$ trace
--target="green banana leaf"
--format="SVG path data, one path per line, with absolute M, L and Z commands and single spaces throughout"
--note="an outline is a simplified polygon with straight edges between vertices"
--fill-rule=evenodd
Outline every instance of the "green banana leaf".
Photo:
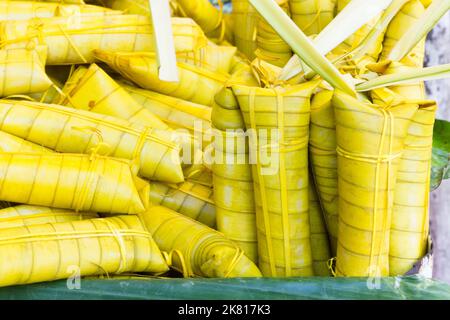
M 442 120 L 436 120 L 434 131 L 433 151 L 432 160 L 432 165 L 431 190 L 436 190 L 441 184 L 443 179 L 450 179 L 450 172 L 449 168 L 450 164 L 450 122 Z
M 12 299 L 63 300 L 67 299 L 88 300 L 140 299 L 147 300 L 279 300 L 304 300 L 321 299 L 334 300 L 339 299 L 364 300 L 381 299 L 385 300 L 450 299 L 450 286 L 430 279 L 417 276 L 369 279 L 365 278 L 301 278 L 279 279 L 270 278 L 248 279 L 166 279 L 144 278 L 86 279 L 80 280 L 80 289 L 69 290 L 66 281 L 2 288 L 0 290 L 0 299 Z

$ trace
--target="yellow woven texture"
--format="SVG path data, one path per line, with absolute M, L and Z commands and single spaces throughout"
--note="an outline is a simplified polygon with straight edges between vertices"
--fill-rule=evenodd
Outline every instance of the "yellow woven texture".
M 122 10 L 126 13 L 133 14 L 150 15 L 150 9 L 149 2 L 146 0 L 102 0 L 108 7 L 117 10 Z
M 78 68 L 67 81 L 63 89 L 64 96 L 53 102 L 57 104 L 68 106 L 75 108 L 112 116 L 126 120 L 132 123 L 136 123 L 158 129 L 168 129 L 168 126 L 155 115 L 138 103 L 117 83 L 104 71 L 95 64 L 93 64 L 87 68 L 82 66 Z
M 383 43 L 383 50 L 380 57 L 381 61 L 387 59 L 391 51 L 407 30 L 422 16 L 425 11 L 424 7 L 420 0 L 411 0 L 405 4 L 388 26 Z M 425 51 L 425 42 L 423 41 L 409 54 L 410 60 L 413 54 L 413 61 L 416 61 L 422 68 Z
M 213 199 L 213 192 L 212 188 L 199 184 L 188 181 L 180 185 L 169 185 L 161 183 L 151 183 L 150 190 L 150 204 L 156 206 L 163 206 L 196 220 L 214 229 L 216 225 L 216 208 Z
M 260 16 L 257 25 L 257 31 L 256 42 L 257 48 L 256 55 L 260 58 L 270 63 L 279 67 L 282 67 L 288 62 L 292 55 L 292 52 L 290 47 L 278 34 L 262 16 Z M 275 0 L 285 12 L 290 16 L 289 8 L 289 4 L 288 0 Z
M 121 14 L 121 12 L 97 6 L 87 5 L 69 5 L 58 3 L 44 3 L 36 1 L 0 1 L 0 21 L 15 20 L 27 20 L 33 18 L 49 18 L 59 16 L 84 15 L 102 15 Z
M 45 62 L 36 50 L 18 49 L 11 49 L 9 50 L 0 50 L 0 97 L 4 97 L 12 95 L 22 94 L 37 93 L 47 90 L 52 84 L 45 72 Z
M 191 17 L 203 30 L 209 37 L 214 38 L 221 38 L 223 39 L 225 31 L 224 28 L 226 28 L 225 23 L 222 12 L 213 6 L 209 0 L 198 0 L 194 1 L 190 0 L 177 0 L 179 10 L 183 15 Z
M 338 162 L 339 216 L 339 223 L 337 257 L 337 276 L 389 276 L 389 234 L 398 169 L 410 121 L 416 113 L 418 105 L 414 104 L 401 104 L 390 107 L 385 107 L 361 102 L 339 91 L 335 91 L 333 102 L 335 110 L 337 128 Z
M 7 208 L 0 210 L 0 229 L 19 227 L 49 223 L 57 223 L 66 222 L 89 219 L 98 218 L 98 215 L 94 213 L 78 213 L 74 211 L 61 209 L 57 209 L 45 207 L 25 205 L 21 205 L 13 207 Z
M 163 130 L 150 129 L 115 118 L 81 110 L 58 106 L 23 101 L 1 100 L 0 105 L 0 130 L 17 136 L 59 152 L 74 153 L 89 153 L 91 149 L 101 145 L 102 152 L 107 152 L 112 157 L 136 160 L 139 164 L 139 173 L 144 177 L 154 180 L 176 183 L 182 182 L 184 178 L 180 162 L 180 145 L 171 142 L 171 133 Z
M 390 249 L 390 258 L 389 263 L 391 275 L 402 275 L 409 271 L 426 253 L 429 228 L 429 199 L 431 159 L 433 136 L 433 128 L 436 110 L 436 106 L 430 106 L 419 109 L 412 121 L 405 143 L 405 149 L 400 163 L 395 193 L 393 214 L 391 226 Z
M 102 0 L 102 3 L 111 8 L 117 10 L 122 10 L 127 13 L 133 14 L 150 15 L 149 0 Z M 169 0 L 170 7 L 172 16 L 177 13 L 178 5 L 176 0 Z
M 52 65 L 90 63 L 94 62 L 93 49 L 129 52 L 136 51 L 155 51 L 155 42 L 153 38 L 153 29 L 149 17 L 137 15 L 111 15 L 109 16 L 84 16 L 49 18 L 39 18 L 23 21 L 5 21 L 0 24 L 0 48 L 29 47 L 33 44 L 47 44 L 49 49 L 47 64 Z M 189 52 L 197 50 L 206 45 L 207 40 L 202 31 L 190 18 L 172 18 L 173 31 L 176 51 L 181 52 Z
M 237 48 L 232 46 L 220 46 L 215 44 L 211 42 L 208 42 L 208 45 L 196 51 L 192 52 L 178 53 L 177 56 L 179 62 L 183 62 L 191 64 L 199 67 L 204 68 L 223 73 L 229 73 L 233 57 L 236 54 Z
M 311 179 L 309 190 L 309 215 L 310 223 L 311 243 L 311 247 L 314 276 L 330 276 L 330 271 L 328 267 L 328 262 L 331 257 L 328 236 L 319 200 L 314 184 Z
M 395 191 L 391 226 L 389 260 L 390 276 L 402 275 L 412 269 L 413 265 L 421 259 L 426 253 L 429 230 L 429 203 L 430 177 L 433 137 L 433 129 L 436 110 L 436 105 L 422 105 L 412 120 L 405 143 L 404 151 L 399 165 L 397 183 Z M 424 82 L 407 84 L 391 87 L 391 90 L 407 99 L 423 100 L 426 96 Z M 385 73 L 396 73 L 412 68 L 399 63 L 392 63 Z
M 289 0 L 290 11 L 292 19 L 306 35 L 317 35 L 333 20 L 336 4 L 336 0 Z
M 240 86 L 233 86 L 233 90 L 238 100 L 248 129 L 256 130 L 254 140 L 250 143 L 258 164 L 253 166 L 253 173 L 257 221 L 259 265 L 264 276 L 309 276 L 313 274 L 310 240 L 308 182 L 308 145 L 310 114 L 310 97 L 319 83 L 315 81 L 296 86 L 272 88 L 268 89 Z M 275 139 L 272 132 L 264 132 L 264 129 L 275 129 L 279 139 Z M 264 136 L 270 137 L 267 141 L 263 140 Z
M 233 5 L 232 18 L 234 22 L 234 37 L 235 43 L 239 51 L 246 55 L 248 59 L 253 60 L 255 57 L 255 51 L 257 47 L 256 42 L 257 26 L 259 18 L 258 14 L 248 0 L 233 0 Z
M 153 236 L 154 239 L 160 249 L 169 253 L 172 259 L 172 266 L 178 270 L 182 271 L 185 276 L 194 276 L 226 278 L 243 277 L 260 277 L 261 273 L 253 262 L 245 256 L 240 248 L 233 242 L 220 233 L 196 221 L 179 214 L 169 209 L 162 207 L 152 207 L 148 212 L 141 215 L 142 219 Z
M 332 256 L 336 255 L 338 228 L 338 181 L 336 144 L 336 126 L 333 106 L 331 102 L 333 95 L 333 91 L 322 91 L 314 95 L 311 106 L 311 117 L 309 149 L 312 172 L 320 200 L 323 210 L 328 233 L 330 238 L 331 250 Z
M 419 82 L 412 82 L 399 85 L 395 86 L 390 86 L 389 89 L 407 99 L 424 100 L 426 99 L 425 85 L 423 81 Z M 415 64 L 411 65 L 407 65 L 403 63 L 393 62 L 389 66 L 383 74 L 393 74 L 408 71 L 416 68 L 423 67 L 418 65 Z M 423 59 L 421 63 L 418 64 L 423 64 Z
M 192 182 L 206 186 L 211 188 L 213 187 L 212 180 L 212 174 L 211 169 L 212 171 L 212 166 L 206 163 L 203 163 L 201 167 L 197 169 L 188 168 L 190 169 L 184 171 L 185 175 L 186 176 L 187 176 L 186 180 Z
M 93 155 L 69 154 L 0 153 L 1 183 L 0 200 L 35 205 L 69 209 L 80 211 L 92 211 L 97 212 L 135 214 L 143 211 L 148 207 L 149 185 L 144 181 L 137 177 L 131 166 L 130 161 Z
M 250 61 L 240 52 L 238 52 L 232 59 L 230 69 L 230 73 L 232 74 L 238 70 L 242 67 L 244 67 L 251 68 L 250 63 Z
M 421 106 L 412 121 L 405 144 L 405 149 L 399 167 L 399 174 L 395 193 L 393 214 L 391 225 L 389 266 L 391 275 L 402 275 L 412 269 L 413 265 L 423 257 L 427 250 L 427 244 L 429 229 L 429 194 L 433 129 L 436 110 L 436 106 Z M 419 19 L 425 11 L 421 1 L 410 1 L 402 9 L 390 24 L 386 34 L 382 58 L 388 56 L 393 47 L 407 29 Z M 390 63 L 384 74 L 393 74 L 423 66 L 425 51 L 425 39 L 423 39 L 412 51 L 399 62 Z M 389 87 L 392 91 L 408 99 L 424 100 L 426 96 L 424 82 L 418 82 Z
M 51 153 L 51 150 L 33 143 L 12 135 L 5 132 L 0 131 L 0 152 L 3 153 Z
M 213 72 L 208 69 L 201 68 L 180 62 L 178 64 L 179 82 L 167 82 L 159 80 L 158 65 L 155 55 L 151 53 L 118 53 L 107 51 L 95 50 L 95 56 L 101 61 L 106 63 L 124 77 L 140 86 L 140 87 L 200 104 L 211 106 L 214 100 L 214 95 L 219 91 L 229 78 L 229 75 Z
M 215 128 L 222 131 L 226 131 L 228 129 L 245 129 L 245 123 L 233 93 L 231 89 L 224 87 L 216 96 L 214 105 L 212 109 L 211 119 L 213 124 Z M 221 131 L 219 139 L 222 140 L 226 137 L 220 137 L 226 133 Z M 230 142 L 231 144 L 234 137 L 230 135 Z M 236 136 L 236 140 L 239 138 Z
M 118 82 L 130 95 L 134 100 L 157 116 L 171 127 L 174 128 L 182 128 L 187 129 L 193 134 L 196 129 L 196 124 L 201 125 L 202 133 L 207 132 L 211 127 L 211 108 L 207 106 L 193 103 L 188 101 L 157 93 L 153 91 L 143 89 L 127 84 L 124 82 Z
M 365 67 L 369 64 L 377 62 L 383 48 L 384 32 L 381 32 L 377 39 L 373 43 L 366 51 L 362 57 L 358 59 L 353 59 L 350 57 L 346 60 L 347 64 L 341 68 L 346 72 L 349 72 L 353 75 L 363 74 L 366 70 Z M 376 27 L 377 21 L 381 18 L 382 12 L 377 17 L 373 19 L 359 29 L 351 36 L 334 49 L 328 56 L 329 59 L 333 61 L 337 58 L 348 54 L 359 47 L 368 35 L 372 29 Z M 337 0 L 338 13 L 351 1 L 349 0 Z
M 51 103 L 58 98 L 62 89 L 63 85 L 63 84 L 59 82 L 59 80 L 54 78 L 54 77 L 49 76 L 49 78 L 53 83 L 53 85 L 45 91 L 37 93 L 29 94 L 26 95 L 30 98 L 29 101 L 33 101 L 50 104 Z
M 117 10 L 122 10 L 126 13 L 131 14 L 150 15 L 150 11 L 149 4 L 148 0 L 102 0 L 105 4 L 106 5 L 111 8 Z M 169 1 L 172 2 L 172 0 Z
M 198 146 L 194 138 L 190 133 L 172 132 L 168 125 L 161 120 L 149 110 L 137 102 L 116 82 L 105 72 L 94 63 L 88 68 L 82 66 L 77 69 L 68 80 L 63 89 L 61 97 L 56 99 L 55 103 L 62 105 L 66 105 L 77 109 L 84 110 L 116 117 L 129 121 L 130 123 L 142 125 L 148 128 L 167 130 L 166 134 L 171 135 L 178 141 L 181 146 L 191 149 L 190 153 L 195 153 Z M 186 163 L 193 163 L 193 159 L 191 159 Z
M 213 108 L 213 125 L 217 126 L 215 145 L 215 161 L 212 166 L 213 174 L 214 196 L 217 209 L 217 229 L 240 246 L 251 260 L 257 263 L 257 238 L 252 171 L 248 153 L 248 141 L 244 133 L 245 125 L 239 106 L 231 88 L 224 87 L 215 97 L 215 104 Z M 234 129 L 239 131 L 223 131 L 221 130 Z
M 121 216 L 104 219 L 97 219 L 58 223 L 51 223 L 4 229 L 0 230 L 0 286 L 5 286 L 50 281 L 71 277 L 79 271 L 79 276 L 95 275 L 107 273 L 142 272 L 153 272 L 158 273 L 167 271 L 167 265 L 153 239 L 137 216 Z

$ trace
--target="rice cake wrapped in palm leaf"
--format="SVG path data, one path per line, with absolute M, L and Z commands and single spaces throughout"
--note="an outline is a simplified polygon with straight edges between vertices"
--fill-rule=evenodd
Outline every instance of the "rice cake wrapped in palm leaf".
M 147 89 L 203 105 L 212 106 L 215 94 L 222 88 L 229 78 L 229 74 L 222 74 L 180 62 L 178 63 L 178 67 L 180 82 L 168 82 L 159 80 L 159 66 L 155 55 L 151 53 L 143 53 L 139 52 L 129 53 L 120 53 L 108 51 L 95 50 L 95 55 L 100 61 L 104 62 L 127 79 L 135 83 L 141 87 Z
M 9 133 L 59 152 L 72 153 L 89 153 L 94 148 L 101 146 L 102 152 L 107 151 L 113 157 L 135 160 L 138 165 L 140 175 L 153 180 L 175 183 L 179 183 L 185 181 L 181 166 L 181 148 L 172 132 L 140 126 L 123 120 L 86 111 L 54 105 L 23 101 L 0 100 L 0 130 Z
M 120 216 L 108 218 L 34 225 L 4 229 L 0 230 L 0 286 L 18 285 L 58 280 L 68 278 L 74 275 L 86 276 L 106 274 L 119 274 L 129 272 L 161 273 L 167 271 L 168 267 L 161 253 L 147 229 L 137 216 Z
M 213 192 L 212 188 L 196 183 L 187 181 L 179 185 L 169 185 L 161 183 L 152 182 L 150 188 L 150 204 L 156 206 L 163 206 L 196 220 L 205 225 L 214 229 L 216 225 L 216 208 L 213 197 Z
M 95 61 L 93 51 L 95 49 L 127 52 L 142 51 L 156 52 L 155 43 L 153 39 L 153 28 L 149 17 L 137 15 L 111 15 L 109 16 L 79 16 L 71 17 L 39 18 L 22 21 L 5 21 L 0 23 L 0 48 L 29 48 L 40 43 L 49 47 L 47 65 L 57 65 L 91 63 Z M 176 52 L 193 52 L 207 45 L 207 40 L 201 29 L 190 18 L 172 18 L 172 23 Z
M 310 99 L 319 82 L 314 81 L 295 86 L 267 88 L 260 88 L 240 86 L 233 86 L 233 90 L 239 102 L 247 128 L 253 130 L 253 139 L 250 143 L 257 164 L 253 166 L 253 174 L 255 193 L 259 265 L 263 274 L 267 276 L 313 276 L 310 237 L 309 208 L 308 148 L 310 114 Z
M 50 223 L 57 223 L 75 221 L 97 218 L 99 217 L 96 213 L 82 212 L 76 212 L 71 210 L 59 209 L 45 207 L 26 205 L 19 205 L 0 210 L 0 229 L 4 229 L 11 228 Z
M 389 275 L 389 240 L 391 221 L 398 170 L 409 126 L 419 106 L 413 103 L 401 103 L 389 106 L 377 105 L 362 102 L 336 89 L 333 100 L 336 118 L 337 132 L 339 210 L 339 223 L 336 272 L 340 276 L 367 276 L 372 277 Z
M 161 250 L 168 252 L 172 260 L 172 267 L 180 271 L 187 277 L 196 276 L 215 278 L 261 277 L 261 273 L 253 262 L 245 256 L 243 252 L 235 243 L 228 239 L 220 233 L 196 221 L 163 207 L 152 207 L 149 211 L 140 215 L 140 217 L 151 233 L 156 243 Z

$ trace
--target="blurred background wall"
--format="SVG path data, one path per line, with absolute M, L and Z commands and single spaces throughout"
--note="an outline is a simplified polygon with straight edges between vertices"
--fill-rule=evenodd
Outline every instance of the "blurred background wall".
M 443 183 L 439 189 L 432 193 L 431 198 L 431 229 L 433 241 L 433 250 L 434 254 L 433 265 L 433 277 L 450 283 L 450 181 L 448 180 Z M 426 65 L 429 66 L 440 64 L 450 63 L 450 11 L 443 18 L 438 25 L 429 35 L 427 41 L 427 54 Z M 438 118 L 450 121 L 450 79 L 438 81 L 432 81 L 427 83 L 427 90 L 429 97 L 437 100 L 439 104 Z

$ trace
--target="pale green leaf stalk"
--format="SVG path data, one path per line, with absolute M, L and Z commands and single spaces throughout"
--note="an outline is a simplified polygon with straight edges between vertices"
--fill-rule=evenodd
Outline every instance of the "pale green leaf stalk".
M 175 82 L 179 81 L 176 56 L 173 36 L 170 9 L 169 0 L 149 0 L 149 5 L 150 5 L 154 31 L 159 67 L 159 80 Z
M 294 52 L 313 70 L 334 87 L 353 95 L 355 94 L 353 86 L 348 83 L 333 64 L 321 54 L 311 41 L 286 14 L 278 5 L 274 0 L 249 0 L 250 2 L 260 14 L 272 27 L 291 47 Z
M 409 29 L 405 33 L 403 37 L 397 43 L 388 57 L 389 60 L 394 61 L 399 61 L 407 55 L 434 27 L 450 8 L 450 0 L 433 0 L 422 17 Z
M 356 90 L 359 92 L 364 92 L 372 90 L 379 88 L 402 84 L 409 83 L 413 83 L 421 81 L 425 81 L 442 79 L 450 77 L 450 64 L 445 64 L 443 65 L 425 68 L 415 68 L 405 71 L 393 74 L 387 75 L 383 75 L 368 81 L 356 85 Z
M 371 31 L 361 45 L 355 50 L 354 59 L 357 60 L 363 57 L 364 55 L 382 33 L 385 31 L 389 24 L 400 11 L 405 4 L 411 0 L 394 0 L 391 4 L 385 11 L 375 27 Z
M 376 17 L 384 10 L 389 7 L 388 13 L 395 10 L 390 7 L 397 7 L 394 3 L 400 2 L 404 3 L 410 0 L 394 0 L 393 4 L 391 0 L 374 1 L 360 0 L 353 0 L 331 21 L 313 41 L 314 45 L 322 55 L 326 55 L 334 49 L 364 25 Z M 300 58 L 295 54 L 284 68 L 280 76 L 280 80 L 288 80 L 303 72 L 310 75 L 311 71 L 305 68 Z M 389 16 L 384 16 L 383 24 L 375 29 L 369 34 L 371 42 L 366 42 L 369 47 L 384 30 L 401 7 L 392 15 L 388 21 Z

